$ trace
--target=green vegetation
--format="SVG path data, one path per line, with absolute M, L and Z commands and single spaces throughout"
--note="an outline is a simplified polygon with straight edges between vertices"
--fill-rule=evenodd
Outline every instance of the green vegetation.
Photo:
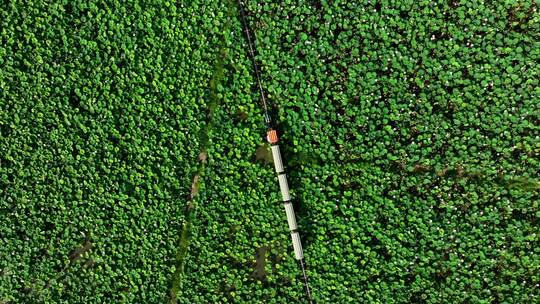
M 11 303 L 166 303 L 176 265 L 177 247 L 200 149 L 199 134 L 205 127 L 208 83 L 211 78 L 216 46 L 221 29 L 215 26 L 219 6 L 195 1 L 180 6 L 173 2 L 67 1 L 11 1 L 0 8 L 0 256 L 0 302 Z M 69 255 L 89 241 L 93 245 L 75 260 Z
M 294 303 L 303 301 L 302 278 L 294 257 L 275 175 L 264 145 L 264 124 L 247 49 L 235 1 L 113 1 L 14 1 L 0 5 L 0 299 L 0 303 L 186 303 Z M 540 302 L 539 182 L 540 162 L 540 19 L 536 1 L 249 1 L 245 4 L 257 39 L 258 61 L 282 139 L 281 149 L 290 173 L 289 180 L 299 221 L 313 294 L 317 303 L 528 303 Z

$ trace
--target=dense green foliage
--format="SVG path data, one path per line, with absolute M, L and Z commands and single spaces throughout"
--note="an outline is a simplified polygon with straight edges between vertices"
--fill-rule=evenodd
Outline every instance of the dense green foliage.
M 290 179 L 296 200 L 315 300 L 320 303 L 465 302 L 529 302 L 538 299 L 540 256 L 538 240 L 538 199 L 540 90 L 538 84 L 539 75 L 538 18 L 533 7 L 524 4 L 438 3 L 407 1 L 380 4 L 314 1 L 248 1 L 251 24 L 258 36 L 259 63 L 284 136 L 282 147 L 289 163 Z M 238 22 L 230 43 L 229 71 L 219 118 L 225 127 L 213 133 L 208 169 L 193 241 L 185 295 L 186 301 L 213 301 L 282 303 L 300 301 L 303 292 L 298 267 L 294 263 L 283 212 L 270 165 L 250 162 L 265 130 L 252 124 L 263 116 L 252 109 L 253 101 L 245 99 L 246 90 L 254 81 Z M 259 248 L 266 248 L 266 276 L 259 275 Z
M 176 8 L 173 2 L 115 1 L 89 3 L 85 1 L 12 1 L 0 7 L 0 302 L 108 303 L 127 302 L 158 303 L 166 301 L 175 264 L 176 246 L 199 148 L 199 132 L 204 129 L 207 84 L 211 76 L 219 28 L 212 23 L 218 7 L 196 1 Z M 93 246 L 77 254 L 76 249 L 83 246 L 87 240 Z M 200 12 L 203 4 L 207 13 Z
M 1 4 L 0 16 L 0 303 L 165 303 L 175 280 L 181 280 L 179 303 L 287 303 L 303 301 L 303 288 L 299 269 L 294 260 L 275 175 L 264 154 L 264 128 L 250 61 L 234 1 L 197 0 L 188 2 L 156 1 L 102 2 L 60 1 Z M 540 301 L 539 185 L 540 159 L 540 17 L 533 1 L 258 1 L 246 1 L 250 24 L 257 36 L 258 60 L 279 129 L 304 247 L 311 284 L 316 303 L 528 303 Z M 183 271 L 177 272 L 180 239 L 193 180 L 198 173 L 200 177 Z M 205 151 L 204 171 L 198 153 Z

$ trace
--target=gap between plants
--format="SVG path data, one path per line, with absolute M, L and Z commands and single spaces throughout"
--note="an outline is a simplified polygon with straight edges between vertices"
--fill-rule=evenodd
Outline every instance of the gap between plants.
M 216 56 L 216 60 L 213 67 L 213 74 L 209 84 L 209 102 L 206 109 L 206 124 L 199 133 L 200 151 L 198 158 L 197 170 L 193 178 L 190 192 L 190 196 L 187 205 L 187 214 L 185 222 L 182 225 L 180 235 L 177 244 L 177 253 L 175 259 L 175 264 L 176 268 L 172 277 L 172 285 L 170 291 L 170 298 L 169 303 L 173 304 L 177 303 L 178 298 L 178 293 L 182 286 L 182 280 L 185 268 L 185 261 L 189 249 L 190 235 L 193 220 L 196 214 L 197 200 L 202 177 L 205 171 L 205 166 L 207 158 L 207 150 L 209 142 L 209 132 L 213 129 L 215 124 L 214 117 L 215 108 L 219 105 L 218 86 L 223 82 L 224 76 L 224 67 L 228 52 L 227 46 L 224 33 L 219 37 L 219 47 Z M 234 3 L 230 0 L 226 0 L 227 10 L 227 18 L 223 28 L 222 33 L 228 32 L 231 27 L 231 19 L 234 13 Z

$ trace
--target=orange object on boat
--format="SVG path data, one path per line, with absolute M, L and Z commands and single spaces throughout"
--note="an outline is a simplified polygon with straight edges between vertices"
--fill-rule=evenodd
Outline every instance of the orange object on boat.
M 278 138 L 276 130 L 269 130 L 267 133 L 267 139 L 269 143 L 273 144 L 277 143 L 278 139 Z

